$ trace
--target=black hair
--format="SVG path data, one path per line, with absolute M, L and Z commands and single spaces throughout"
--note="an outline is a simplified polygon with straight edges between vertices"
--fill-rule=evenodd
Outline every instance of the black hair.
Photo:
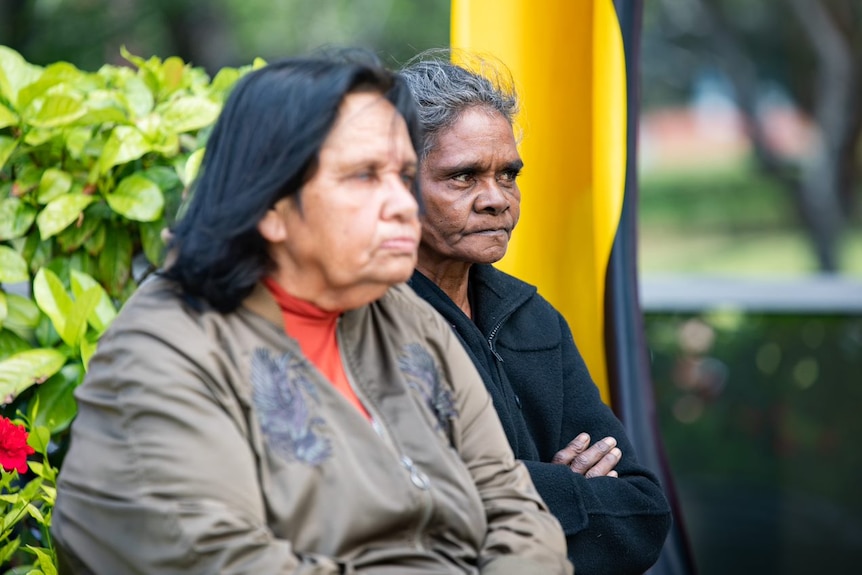
M 192 187 L 192 197 L 185 213 L 173 231 L 169 249 L 173 262 L 162 274 L 179 283 L 187 296 L 201 297 L 220 312 L 234 311 L 272 266 L 266 241 L 256 227 L 266 213 L 280 199 L 297 194 L 316 168 L 320 150 L 336 120 L 339 107 L 346 95 L 358 91 L 379 91 L 404 118 L 414 149 L 421 147 L 422 134 L 414 102 L 402 77 L 382 67 L 377 59 L 366 52 L 353 50 L 323 55 L 286 59 L 248 73 L 234 87 L 210 135 L 199 175 Z

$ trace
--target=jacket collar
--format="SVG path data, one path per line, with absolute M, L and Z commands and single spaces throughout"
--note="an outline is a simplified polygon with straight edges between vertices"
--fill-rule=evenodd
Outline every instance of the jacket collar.
M 490 334 L 501 323 L 528 300 L 537 292 L 536 287 L 526 283 L 489 265 L 480 264 L 472 266 L 470 273 L 470 291 L 474 308 L 474 317 L 477 324 L 485 334 Z
M 251 294 L 243 301 L 242 306 L 257 315 L 276 325 L 284 332 L 285 329 L 282 312 L 276 300 L 261 281 L 254 288 Z
M 493 330 L 496 325 L 503 321 L 535 294 L 537 290 L 534 286 L 526 283 L 495 268 L 491 265 L 475 264 L 470 269 L 469 287 L 474 313 L 474 322 L 480 330 L 487 335 Z M 455 320 L 469 320 L 446 294 L 432 281 L 416 270 L 408 283 L 414 290 L 447 318 L 452 323 L 461 323 Z

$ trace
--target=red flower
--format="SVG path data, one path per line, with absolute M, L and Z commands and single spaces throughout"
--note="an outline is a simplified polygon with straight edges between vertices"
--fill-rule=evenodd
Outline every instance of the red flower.
M 27 440 L 28 434 L 23 425 L 17 425 L 7 418 L 3 417 L 0 421 L 0 464 L 5 470 L 10 471 L 14 469 L 23 474 L 28 471 L 27 462 L 27 456 L 34 453 L 34 449 L 27 444 Z

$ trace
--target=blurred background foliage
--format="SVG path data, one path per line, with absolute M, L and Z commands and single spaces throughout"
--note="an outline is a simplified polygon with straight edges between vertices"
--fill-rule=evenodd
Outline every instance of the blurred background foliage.
M 245 65 L 257 56 L 268 60 L 308 51 L 325 45 L 366 47 L 376 50 L 388 65 L 399 65 L 422 49 L 448 46 L 450 2 L 446 0 L 416 2 L 409 0 L 6 0 L 0 3 L 0 43 L 16 49 L 30 62 L 41 65 L 64 60 L 88 70 L 95 70 L 104 63 L 120 63 L 119 48 L 123 43 L 132 53 L 163 58 L 177 56 L 214 74 L 220 67 Z
M 701 575 L 782 573 L 853 572 L 862 558 L 862 501 L 855 482 L 862 474 L 862 456 L 855 446 L 862 434 L 862 424 L 854 411 L 862 398 L 862 199 L 860 190 L 862 111 L 862 4 L 854 0 L 655 0 L 644 3 L 641 71 L 639 251 L 642 284 L 657 276 L 676 278 L 678 294 L 702 302 L 697 312 L 683 305 L 652 308 L 645 297 L 645 322 L 659 422 L 689 537 Z M 771 288 L 728 306 L 720 287 L 739 279 L 768 282 Z M 851 285 L 842 301 L 808 288 L 812 285 Z
M 726 573 L 799 575 L 816 572 L 853 573 L 862 553 L 862 495 L 857 486 L 862 468 L 862 454 L 857 446 L 862 426 L 857 410 L 862 400 L 862 317 L 855 315 L 764 314 L 724 310 L 707 312 L 649 314 L 647 324 L 662 431 L 701 575 Z
M 738 0 L 658 0 L 645 3 L 642 64 L 642 265 L 646 271 L 745 273 L 798 275 L 817 271 L 862 275 L 862 215 L 859 178 L 862 161 L 858 145 L 862 124 L 862 4 L 854 0 L 784 0 L 769 2 L 749 2 Z M 728 251 L 739 255 L 739 267 L 727 257 Z

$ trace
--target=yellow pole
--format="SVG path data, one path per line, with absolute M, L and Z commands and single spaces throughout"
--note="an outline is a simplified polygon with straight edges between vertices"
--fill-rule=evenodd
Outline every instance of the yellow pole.
M 452 0 L 452 49 L 487 55 L 502 61 L 512 72 L 521 98 L 521 112 L 517 121 L 525 167 L 521 181 L 521 219 L 506 256 L 499 268 L 538 286 L 540 293 L 563 313 L 605 402 L 610 402 L 604 341 L 604 308 L 606 268 L 621 212 L 625 180 L 626 148 L 626 88 L 624 47 L 612 0 Z

